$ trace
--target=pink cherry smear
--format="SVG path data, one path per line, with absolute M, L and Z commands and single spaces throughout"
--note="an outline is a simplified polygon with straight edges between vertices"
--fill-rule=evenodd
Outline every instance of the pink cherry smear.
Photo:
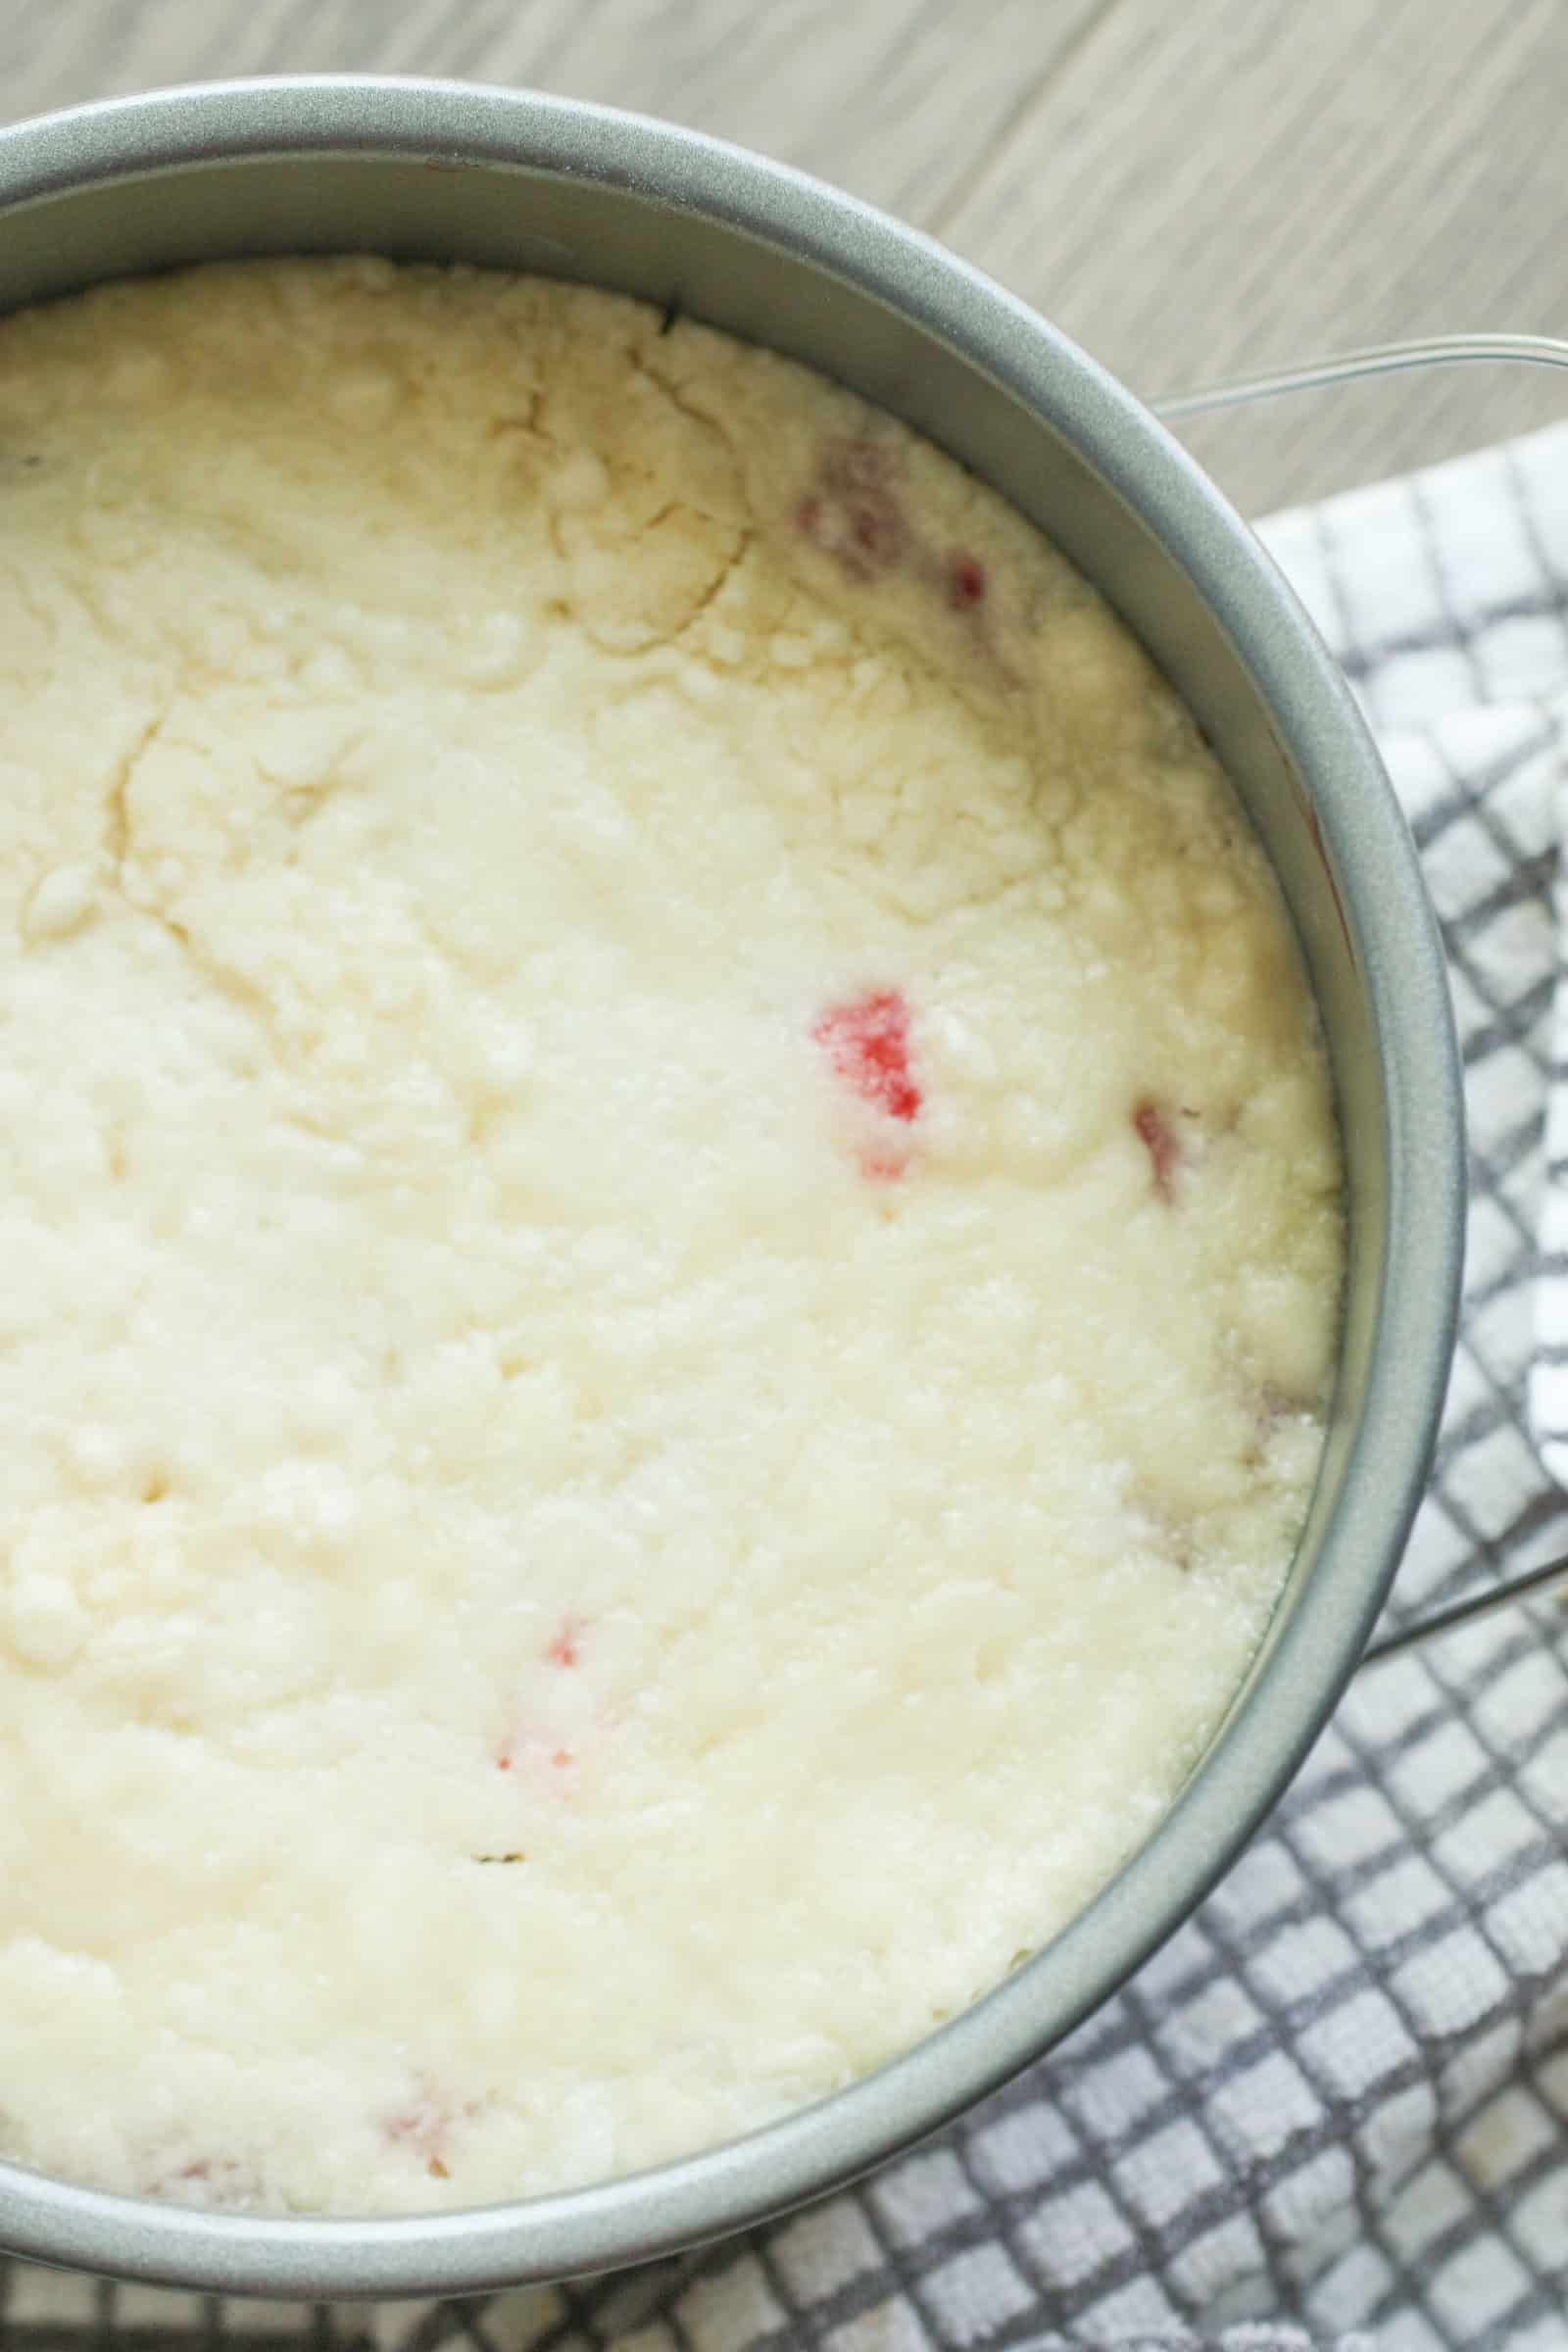
M 1175 1179 L 1185 1157 L 1180 1137 L 1168 1111 L 1152 1098 L 1146 1097 L 1138 1102 L 1132 1113 L 1132 1124 L 1148 1154 L 1156 1197 L 1167 1205 L 1175 1201 Z M 1196 1110 L 1180 1105 L 1177 1114 L 1179 1118 L 1191 1121 L 1200 1116 Z
M 406 2148 L 423 2164 L 430 2178 L 444 2180 L 450 2177 L 446 2158 L 453 2118 L 445 2104 L 426 2093 L 412 2110 L 390 2117 L 385 2126 L 387 2139 Z
M 1178 1149 L 1174 1135 L 1160 1108 L 1147 1097 L 1136 1105 L 1132 1115 L 1133 1126 L 1149 1156 L 1155 1193 L 1161 1200 L 1169 1203 L 1173 1198 L 1173 1178 L 1178 1156 Z
M 508 1737 L 495 1753 L 495 1768 L 502 1772 L 523 1771 L 535 1788 L 549 1788 L 560 1797 L 575 1794 L 580 1779 L 577 1752 L 565 1746 L 547 1747 L 547 1734 L 536 1730 L 524 1730 Z
M 586 1631 L 584 1621 L 569 1612 L 563 1619 L 547 1649 L 546 1656 L 552 1664 L 564 1669 L 574 1668 L 580 1663 L 582 1635 Z
M 908 1037 L 909 1017 L 906 1002 L 897 991 L 881 991 L 828 1007 L 812 1026 L 811 1037 L 824 1051 L 834 1074 L 866 1105 L 903 1124 L 912 1123 L 922 1107 L 923 1096 L 910 1071 Z

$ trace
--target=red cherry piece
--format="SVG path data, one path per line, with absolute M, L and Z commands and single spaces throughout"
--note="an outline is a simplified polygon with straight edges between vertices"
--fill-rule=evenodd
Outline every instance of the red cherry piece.
M 985 569 L 978 560 L 968 554 L 956 553 L 950 559 L 948 572 L 948 598 L 953 609 L 959 612 L 971 611 L 983 601 L 987 586 Z
M 898 992 L 882 991 L 828 1008 L 813 1025 L 811 1037 L 825 1051 L 832 1070 L 865 1104 L 906 1125 L 913 1121 L 921 1107 L 923 1097 L 910 1072 L 908 1039 L 909 1015 L 905 1000 Z

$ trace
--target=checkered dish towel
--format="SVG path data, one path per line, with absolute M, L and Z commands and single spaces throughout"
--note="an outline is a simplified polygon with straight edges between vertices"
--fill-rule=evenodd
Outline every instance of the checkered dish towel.
M 449 2341 L 537 2352 L 962 2352 L 974 2347 L 1198 2347 L 1258 2352 L 1320 2344 L 1392 2352 L 1568 2352 L 1568 1643 L 1560 1614 L 1512 1612 L 1356 1684 L 1278 1814 L 1222 1886 L 1130 1986 L 1038 2067 L 922 2150 L 813 2211 L 684 2262 L 568 2289 L 525 2290 L 475 2305 L 305 2313 L 64 2280 L 13 2266 L 5 2329 L 9 2352 L 71 2340 L 254 2344 L 260 2336 L 426 2352 Z M 1548 1102 L 1559 976 L 1553 904 L 1564 805 L 1563 720 L 1568 714 L 1568 427 L 1276 520 L 1263 531 L 1361 695 L 1413 825 L 1446 932 L 1465 1060 L 1474 1158 L 1465 1319 L 1437 1477 L 1400 1577 L 1395 1614 L 1426 1608 L 1568 1544 L 1568 1515 L 1548 1474 L 1568 1466 L 1568 1088 Z M 1544 1113 L 1553 1172 L 1539 1285 Z

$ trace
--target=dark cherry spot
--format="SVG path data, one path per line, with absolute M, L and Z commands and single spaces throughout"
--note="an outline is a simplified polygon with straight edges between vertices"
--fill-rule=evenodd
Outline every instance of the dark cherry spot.
M 867 583 L 902 564 L 909 545 L 909 530 L 893 484 L 893 467 L 889 453 L 870 441 L 853 440 L 829 444 L 821 453 L 813 481 L 796 509 L 797 526 L 852 579 Z
M 878 564 L 886 560 L 892 535 L 888 515 L 874 508 L 863 506 L 855 510 L 853 516 L 853 534 L 856 546 Z
M 825 1051 L 832 1070 L 864 1103 L 898 1121 L 910 1124 L 920 1110 L 923 1097 L 910 1072 L 908 1038 L 909 1016 L 906 1001 L 898 992 L 882 991 L 828 1008 L 813 1025 L 810 1036 Z M 879 1158 L 876 1173 L 892 1173 L 891 1164 L 884 1168 Z
M 1149 1156 L 1156 1196 L 1168 1204 L 1173 1199 L 1173 1181 L 1180 1154 L 1176 1137 L 1164 1113 L 1152 1100 L 1146 1098 L 1137 1102 L 1132 1115 L 1133 1126 Z
M 957 612 L 971 611 L 984 600 L 987 584 L 984 567 L 975 557 L 959 553 L 950 559 L 948 572 L 948 594 L 950 605 Z

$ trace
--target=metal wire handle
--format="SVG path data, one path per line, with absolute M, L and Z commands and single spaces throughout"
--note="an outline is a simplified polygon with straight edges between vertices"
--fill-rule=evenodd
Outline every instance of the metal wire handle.
M 1280 368 L 1257 376 L 1201 387 L 1152 402 L 1154 413 L 1167 424 L 1259 401 L 1436 366 L 1474 364 L 1518 364 L 1568 368 L 1568 341 L 1532 334 L 1477 333 L 1441 335 L 1378 345 Z M 1500 1609 L 1543 1596 L 1558 1587 L 1568 1588 L 1567 1554 L 1524 1574 L 1490 1587 L 1397 1630 L 1367 1647 L 1357 1669 L 1378 1665 L 1418 1646 L 1475 1623 Z
M 1549 1593 L 1555 1587 L 1568 1586 L 1568 1557 L 1560 1557 L 1534 1570 L 1489 1588 L 1416 1621 L 1370 1644 L 1358 1662 L 1357 1671 L 1380 1664 L 1427 1642 L 1468 1626 L 1500 1609 Z
M 1545 336 L 1479 333 L 1442 335 L 1384 344 L 1285 368 L 1252 378 L 1239 379 L 1157 399 L 1150 405 L 1163 421 L 1172 422 L 1252 402 L 1428 367 L 1472 364 L 1516 364 L 1568 368 L 1568 342 Z

